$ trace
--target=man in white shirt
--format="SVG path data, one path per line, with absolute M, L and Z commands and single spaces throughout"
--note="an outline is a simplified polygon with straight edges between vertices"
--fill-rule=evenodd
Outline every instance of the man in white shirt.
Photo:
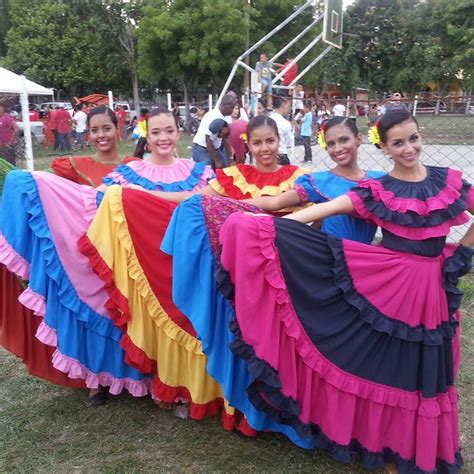
M 288 157 L 288 148 L 292 148 L 294 141 L 294 135 L 291 123 L 283 117 L 288 114 L 290 106 L 290 102 L 286 99 L 277 95 L 273 100 L 273 112 L 269 115 L 276 122 L 280 138 L 280 141 L 278 153 L 278 164 L 283 165 L 291 164 Z
M 73 119 L 76 124 L 76 143 L 82 150 L 84 147 L 84 139 L 87 128 L 87 116 L 82 110 L 82 104 L 78 104 L 76 107 L 76 112 L 74 115 Z
M 340 116 L 344 117 L 346 112 L 346 107 L 342 104 L 341 104 L 340 100 L 337 100 L 336 104 L 333 108 L 333 113 L 334 117 L 339 116 Z
M 218 119 L 224 120 L 230 124 L 232 120 L 231 114 L 236 103 L 235 97 L 231 95 L 225 95 L 222 100 L 218 108 L 211 110 L 204 115 L 194 138 L 192 148 L 192 157 L 195 162 L 199 162 L 204 161 L 212 166 L 213 169 L 225 167 L 232 155 L 231 147 L 226 137 L 222 137 L 210 130 L 211 123 Z

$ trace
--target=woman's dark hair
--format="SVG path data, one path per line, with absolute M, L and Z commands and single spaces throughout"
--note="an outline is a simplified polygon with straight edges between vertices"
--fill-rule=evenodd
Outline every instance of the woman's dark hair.
M 265 115 L 259 115 L 251 118 L 247 126 L 247 140 L 249 140 L 252 133 L 255 129 L 264 126 L 268 126 L 273 129 L 278 138 L 279 137 L 278 128 L 277 124 L 276 124 L 275 120 Z
M 356 137 L 359 133 L 356 123 L 354 121 L 347 117 L 345 117 L 337 116 L 332 118 L 327 121 L 324 130 L 325 135 L 329 129 L 337 125 L 343 125 L 347 126 Z
M 264 97 L 260 97 L 259 99 L 258 97 L 258 101 L 266 110 L 268 106 L 267 100 Z
M 416 125 L 418 129 L 419 127 L 418 122 L 408 110 L 404 109 L 393 109 L 389 110 L 383 115 L 378 124 L 378 130 L 380 137 L 382 143 L 386 143 L 387 139 L 387 134 L 390 129 L 397 125 L 406 121 L 413 121 Z
M 147 140 L 145 137 L 140 137 L 137 142 L 135 150 L 132 156 L 143 159 L 144 154 L 148 151 L 147 148 L 148 145 Z
M 114 112 L 109 108 L 105 106 L 97 106 L 92 109 L 88 114 L 86 124 L 87 122 L 87 126 L 89 129 L 91 118 L 96 115 L 100 115 L 104 114 L 108 116 L 111 120 L 115 127 L 118 128 L 118 123 L 117 118 Z
M 156 116 L 164 114 L 164 115 L 168 115 L 173 118 L 177 128 L 179 130 L 178 118 L 177 117 L 173 112 L 169 110 L 165 107 L 161 105 L 157 107 L 152 109 L 148 116 L 147 121 L 147 129 L 148 127 L 148 122 L 150 118 Z

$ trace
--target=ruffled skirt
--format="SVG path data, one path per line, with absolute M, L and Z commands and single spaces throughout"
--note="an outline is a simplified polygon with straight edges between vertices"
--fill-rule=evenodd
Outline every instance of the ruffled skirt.
M 440 258 L 428 258 L 335 238 L 292 220 L 238 213 L 230 216 L 223 225 L 220 236 L 222 246 L 221 263 L 230 274 L 220 273 L 221 286 L 235 306 L 236 318 L 229 323 L 234 336 L 232 351 L 246 363 L 254 381 L 246 388 L 254 406 L 281 422 L 292 426 L 302 438 L 310 439 L 340 461 L 349 462 L 353 452 L 358 452 L 367 468 L 382 467 L 384 462 L 396 462 L 401 472 L 457 472 L 462 462 L 459 449 L 457 393 L 454 386 L 455 370 L 459 353 L 455 336 L 458 324 L 455 309 L 460 297 L 454 283 L 469 269 L 469 263 L 452 257 L 446 266 L 444 261 L 455 249 L 448 247 Z
M 141 396 L 148 393 L 149 379 L 124 362 L 124 353 L 120 345 L 122 333 L 114 324 L 104 306 L 108 298 L 102 282 L 89 267 L 87 258 L 79 252 L 77 241 L 87 230 L 97 208 L 96 201 L 97 191 L 90 187 L 78 185 L 49 173 L 13 171 L 7 175 L 4 187 L 1 215 L 0 262 L 17 275 L 30 281 L 28 287 L 21 296 L 22 303 L 42 318 L 37 330 L 34 324 L 25 326 L 26 333 L 16 335 L 30 340 L 36 336 L 43 343 L 56 349 L 52 357 L 52 366 L 74 379 L 82 379 L 89 388 L 96 388 L 100 385 L 108 386 L 112 394 L 120 393 L 124 388 L 134 395 Z M 3 316 L 11 321 L 2 321 L 2 326 L 12 328 L 11 319 L 15 317 L 14 312 Z
M 91 266 L 104 282 L 109 298 L 106 304 L 116 325 L 124 332 L 121 342 L 127 361 L 141 372 L 154 376 L 151 389 L 153 398 L 166 402 L 184 401 L 190 404 L 189 415 L 196 420 L 222 412 L 224 401 L 221 386 L 206 372 L 207 361 L 193 327 L 186 316 L 172 302 L 172 258 L 160 250 L 160 245 L 175 206 L 169 202 L 142 192 L 112 186 L 107 191 L 95 218 L 86 235 L 79 240 L 80 249 L 89 259 Z M 226 425 L 232 424 L 233 410 L 227 406 L 223 416 Z

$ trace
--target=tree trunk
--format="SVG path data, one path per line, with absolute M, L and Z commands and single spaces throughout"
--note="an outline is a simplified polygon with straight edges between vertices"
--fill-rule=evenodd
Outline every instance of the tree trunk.
M 133 96 L 133 100 L 135 112 L 136 117 L 138 118 L 140 113 L 140 101 L 139 96 L 138 77 L 137 72 L 134 66 L 130 66 L 130 70 L 132 83 Z M 130 118 L 133 119 L 133 117 Z
M 190 125 L 191 119 L 190 121 L 189 102 L 189 91 L 185 76 L 184 78 L 183 76 L 182 81 L 184 98 L 185 106 L 185 111 L 186 117 L 185 115 L 184 131 L 188 133 L 190 132 Z

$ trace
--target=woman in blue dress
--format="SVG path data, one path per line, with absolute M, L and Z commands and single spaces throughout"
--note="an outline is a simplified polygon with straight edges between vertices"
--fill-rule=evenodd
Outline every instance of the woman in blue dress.
M 222 385 L 226 400 L 245 415 L 250 426 L 256 430 L 268 430 L 282 432 L 299 445 L 306 448 L 314 447 L 313 440 L 307 440 L 297 435 L 293 428 L 281 423 L 276 423 L 265 412 L 257 410 L 248 398 L 245 388 L 252 383 L 253 379 L 243 360 L 235 357 L 230 348 L 234 341 L 234 336 L 228 329 L 228 323 L 235 319 L 233 308 L 227 299 L 225 273 L 220 271 L 220 257 L 219 230 L 229 214 L 240 211 L 261 212 L 254 204 L 269 211 L 277 211 L 304 203 L 326 201 L 344 193 L 357 184 L 357 179 L 382 176 L 382 172 L 365 172 L 357 165 L 357 154 L 362 138 L 353 122 L 339 116 L 329 122 L 325 133 L 329 154 L 336 163 L 336 167 L 330 171 L 315 173 L 298 178 L 296 188 L 277 196 L 254 198 L 245 203 L 224 198 L 201 195 L 194 196 L 181 204 L 175 211 L 162 244 L 162 251 L 173 255 L 173 300 L 178 307 L 191 321 L 202 343 L 203 350 L 208 357 L 208 373 Z M 372 242 L 376 227 L 344 215 L 342 220 L 328 220 L 322 224 L 325 231 L 365 242 Z M 249 149 L 253 147 L 252 136 L 249 134 Z

